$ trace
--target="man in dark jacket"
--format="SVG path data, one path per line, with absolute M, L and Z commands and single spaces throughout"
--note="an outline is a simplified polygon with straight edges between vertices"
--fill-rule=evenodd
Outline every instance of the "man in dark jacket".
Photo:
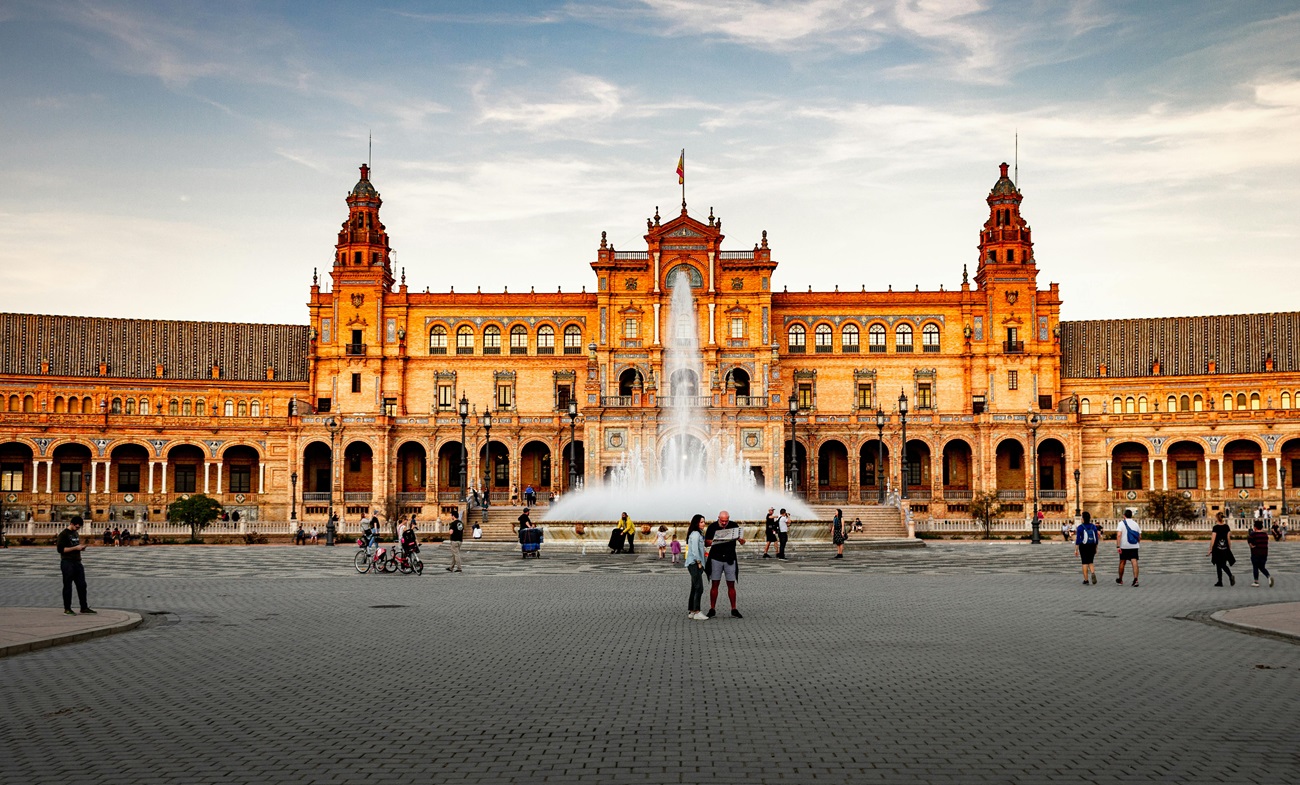
M 84 569 L 81 558 L 82 553 L 88 546 L 79 542 L 79 530 L 83 522 L 81 516 L 73 516 L 66 527 L 58 536 L 56 542 L 56 548 L 60 555 L 63 586 L 62 592 L 65 615 L 75 615 L 71 607 L 72 589 L 75 584 L 80 604 L 81 614 L 96 614 L 87 604 L 87 588 Z

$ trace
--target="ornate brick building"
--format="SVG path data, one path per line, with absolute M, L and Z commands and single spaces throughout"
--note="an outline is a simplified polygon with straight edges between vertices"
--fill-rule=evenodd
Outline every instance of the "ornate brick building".
M 591 292 L 416 292 L 396 278 L 379 196 L 365 167 L 350 194 L 327 285 L 313 279 L 307 326 L 218 324 L 4 314 L 0 318 L 0 489 L 7 513 L 50 520 L 90 509 L 95 520 L 156 518 L 177 494 L 208 492 L 250 520 L 323 519 L 329 510 L 434 513 L 461 498 L 461 444 L 468 444 L 465 480 L 503 503 L 529 484 L 544 498 L 579 481 L 596 482 L 634 453 L 653 463 L 672 432 L 670 413 L 677 406 L 702 407 L 723 444 L 744 454 L 760 483 L 791 483 L 812 501 L 839 504 L 874 501 L 903 482 L 918 516 L 961 517 L 976 490 L 996 490 L 1008 505 L 1027 510 L 1035 496 L 1049 515 L 1071 515 L 1079 505 L 1108 516 L 1159 488 L 1181 489 L 1209 511 L 1228 504 L 1280 506 L 1284 474 L 1300 456 L 1296 332 L 1300 314 L 1061 323 L 1058 284 L 1040 287 L 1030 228 L 1020 212 L 1022 197 L 1004 166 L 989 195 L 972 281 L 964 264 L 958 287 L 936 291 L 774 292 L 776 262 L 765 233 L 747 250 L 725 250 L 721 217 L 653 214 L 638 250 L 618 251 L 603 233 L 595 255 Z M 703 354 L 703 372 L 666 373 L 665 347 L 694 328 Z M 669 319 L 670 281 L 680 274 L 692 284 L 695 325 Z

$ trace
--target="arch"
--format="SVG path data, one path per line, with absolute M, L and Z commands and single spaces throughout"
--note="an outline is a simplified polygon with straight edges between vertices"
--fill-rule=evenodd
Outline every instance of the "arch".
M 65 398 L 62 396 L 55 396 L 53 403 L 53 413 L 66 413 L 67 409 L 67 404 Z
M 314 439 L 303 448 L 301 470 L 303 499 L 304 503 L 315 501 L 329 501 L 332 487 L 332 450 L 329 444 Z
M 401 443 L 396 449 L 396 473 L 395 484 L 397 493 L 414 494 L 422 493 L 426 490 L 427 478 L 427 451 L 421 442 L 414 440 L 408 440 Z
M 1148 401 L 1147 397 L 1143 395 L 1138 397 L 1137 404 L 1137 409 L 1138 413 L 1148 413 Z
M 582 328 L 576 324 L 567 324 L 564 329 L 564 334 L 563 338 L 565 354 L 580 354 L 582 351 Z
M 1173 394 L 1167 395 L 1166 404 L 1166 412 L 1172 412 L 1177 411 L 1178 409 L 1177 397 Z
M 1090 415 L 1090 403 L 1088 398 L 1080 398 L 1078 413 L 1082 415 Z
M 941 334 L 939 325 L 934 322 L 927 322 L 922 327 L 922 339 L 923 351 L 928 352 L 938 352 L 940 349 Z
M 167 449 L 166 456 L 167 464 L 164 470 L 165 477 L 159 489 L 165 488 L 167 493 L 176 495 L 203 492 L 205 488 L 206 465 L 208 454 L 202 446 L 183 441 L 170 444 Z
M 906 446 L 906 460 L 903 468 L 908 489 L 909 496 L 925 497 L 929 495 L 931 487 L 932 469 L 932 452 L 928 443 L 921 439 L 908 439 Z
M 511 487 L 510 468 L 510 451 L 505 443 L 498 439 L 493 439 L 490 444 L 490 457 L 488 451 L 489 444 L 485 444 L 479 451 L 479 465 L 483 476 L 477 478 L 478 482 L 471 481 L 471 485 L 477 485 L 481 488 L 489 487 L 494 491 L 507 490 Z
M 557 485 L 562 482 L 566 491 L 576 489 L 569 479 L 571 463 L 573 467 L 573 478 L 580 486 L 584 481 L 585 473 L 585 445 L 582 439 L 577 439 L 576 441 L 564 443 L 561 450 L 561 476 L 556 481 Z
M 1123 414 L 1123 400 L 1120 396 L 1115 396 L 1112 401 L 1111 414 Z
M 910 323 L 904 322 L 900 322 L 895 328 L 895 337 L 896 351 L 905 352 L 912 351 L 914 335 L 914 328 Z
M 15 394 L 11 394 L 8 399 L 7 407 L 7 411 L 13 412 L 17 412 L 21 411 L 21 402 L 19 396 Z
M 254 446 L 242 443 L 223 447 L 217 467 L 218 478 L 216 488 L 226 494 L 254 494 L 260 492 L 259 486 L 261 457 L 258 449 Z
M 790 482 L 792 466 L 792 442 L 786 438 L 783 448 L 784 462 L 784 470 L 782 476 L 782 485 L 797 495 L 806 495 L 808 487 L 809 466 L 807 450 L 803 441 L 795 442 L 793 446 L 793 457 L 796 462 L 792 467 L 798 471 L 792 487 Z
M 150 414 L 150 401 L 146 396 L 139 399 L 139 414 L 143 416 Z
M 110 414 L 119 415 L 123 413 L 123 403 L 121 397 L 115 397 L 111 399 L 110 410 Z
M 343 491 L 345 495 L 345 502 L 350 501 L 365 502 L 371 500 L 365 495 L 373 493 L 374 465 L 374 454 L 370 443 L 364 440 L 359 439 L 348 442 L 343 449 Z M 359 494 L 350 499 L 347 494 Z
M 694 397 L 699 395 L 699 380 L 695 371 L 688 368 L 682 368 L 673 372 L 670 378 L 671 396 L 676 398 L 685 397 Z
M 852 353 L 859 351 L 860 329 L 856 323 L 850 322 L 844 324 L 841 330 L 841 346 L 843 352 Z
M 1251 410 L 1259 410 L 1261 407 L 1261 396 L 1257 391 L 1250 394 L 1249 405 Z
M 1049 436 L 1040 439 L 1037 446 L 1037 482 L 1039 491 L 1066 491 L 1067 463 L 1067 455 L 1064 443 L 1059 438 Z
M 643 386 L 644 380 L 640 370 L 634 367 L 625 368 L 619 375 L 618 380 L 618 395 L 624 397 L 629 397 L 641 391 Z
M 226 417 L 230 417 L 234 416 L 234 403 L 232 399 L 226 399 L 223 404 L 222 416 Z
M 1012 499 L 1024 499 L 1023 495 L 1028 483 L 1025 446 L 1017 437 L 1005 437 L 997 444 L 995 450 L 995 468 L 996 488 L 1000 497 Z
M 443 442 L 437 449 L 437 464 L 436 486 L 439 493 L 455 493 L 458 498 L 461 487 L 461 481 L 460 474 L 462 458 L 462 443 L 458 440 L 453 439 Z
M 548 324 L 544 324 L 538 327 L 537 334 L 537 350 L 539 354 L 553 353 L 555 344 L 555 327 Z
M 259 400 L 255 399 L 249 403 L 249 417 L 261 417 L 261 404 Z
M 670 290 L 675 286 L 675 279 L 677 275 L 684 274 L 689 282 L 691 288 L 696 289 L 703 288 L 704 284 L 703 276 L 700 270 L 693 265 L 688 263 L 682 262 L 672 267 L 665 276 L 664 280 L 666 284 L 666 288 Z
M 1279 458 L 1284 475 L 1280 480 L 1286 496 L 1292 496 L 1290 490 L 1295 488 L 1297 483 L 1300 479 L 1297 475 L 1300 470 L 1300 438 L 1291 438 L 1284 441 L 1279 448 Z
M 1149 471 L 1149 461 L 1151 454 L 1147 444 L 1135 441 L 1125 441 L 1114 444 L 1110 450 L 1111 462 L 1111 478 L 1113 489 L 1117 491 L 1146 491 L 1150 486 L 1150 478 L 1146 475 Z
M 1234 407 L 1234 396 L 1230 393 L 1225 393 L 1223 396 L 1222 410 L 1227 411 L 1231 411 Z
M 493 324 L 489 324 L 484 327 L 483 334 L 483 350 L 484 354 L 499 354 L 501 350 L 501 329 L 499 325 Z
M 15 440 L 0 443 L 0 493 L 35 493 L 44 489 L 36 487 L 36 481 L 34 465 L 35 452 L 32 446 L 24 442 Z M 10 512 L 6 508 L 6 516 Z
M 819 491 L 834 494 L 843 493 L 847 500 L 848 480 L 848 452 L 846 446 L 837 439 L 828 439 L 820 444 L 818 448 L 818 465 L 817 478 Z
M 872 438 L 863 442 L 859 450 L 859 487 L 864 490 L 862 496 L 865 501 L 874 494 L 874 498 L 880 499 L 891 484 L 890 453 L 889 445 Z M 870 488 L 870 493 L 864 492 Z
M 23 399 L 23 413 L 35 413 L 35 398 L 31 395 L 26 395 Z
M 737 366 L 726 372 L 724 379 L 725 389 L 732 391 L 739 397 L 749 397 L 751 386 L 749 373 L 744 369 Z
M 531 440 L 524 444 L 520 452 L 520 475 L 521 497 L 524 496 L 523 490 L 531 486 L 539 498 L 545 498 L 552 488 L 551 448 L 546 443 L 539 440 Z
M 948 491 L 961 491 L 970 492 L 973 488 L 973 447 L 963 438 L 953 438 L 944 443 L 941 455 L 941 480 L 946 495 Z
M 887 345 L 887 327 L 882 323 L 876 322 L 869 325 L 868 330 L 868 335 L 869 351 L 874 352 L 882 352 L 886 351 Z
M 61 494 L 74 494 L 87 493 L 87 499 L 75 501 L 89 504 L 90 478 L 90 467 L 94 454 L 89 446 L 78 442 L 69 441 L 60 444 L 48 453 L 53 461 L 53 470 L 52 487 Z
M 1179 397 L 1178 410 L 1181 411 L 1191 411 L 1191 400 L 1189 396 L 1184 394 Z
M 833 329 L 830 324 L 823 322 L 815 325 L 814 334 L 815 351 L 819 353 L 828 353 L 833 351 Z
M 246 401 L 240 400 L 237 405 L 237 416 L 241 417 L 247 417 L 248 413 L 248 405 Z
M 81 414 L 83 409 L 82 404 L 82 398 L 75 396 L 70 396 L 68 399 L 68 406 L 67 411 L 71 414 Z
M 1136 413 L 1136 404 L 1134 396 L 1127 396 L 1124 401 L 1124 413 L 1129 414 Z
M 516 323 L 510 327 L 509 338 L 510 352 L 513 354 L 526 354 L 528 347 L 528 332 L 527 327 L 523 324 Z
M 1189 491 L 1197 491 L 1205 486 L 1204 463 L 1206 452 L 1204 445 L 1196 439 L 1180 439 L 1165 446 L 1166 461 L 1171 465 L 1171 489 Z
M 1235 400 L 1235 405 L 1237 409 L 1247 409 L 1249 405 L 1247 397 L 1245 393 L 1238 393 Z
M 1252 489 L 1260 486 L 1263 451 L 1262 444 L 1250 438 L 1237 438 L 1224 445 L 1222 450 L 1225 466 L 1225 483 L 1229 474 L 1231 477 L 1231 489 Z
M 1280 395 L 1280 405 L 1282 409 L 1291 409 L 1291 395 L 1289 391 L 1282 391 Z
M 787 331 L 787 341 L 788 351 L 795 352 L 802 352 L 806 351 L 806 336 L 807 328 L 802 324 L 797 322 L 790 325 Z
M 123 403 L 123 413 L 126 415 L 135 415 L 136 411 L 136 400 L 133 398 L 126 398 Z
M 435 324 L 430 328 L 429 337 L 429 354 L 433 355 L 440 354 L 446 354 L 448 346 L 448 331 L 446 326 L 441 324 Z
M 475 340 L 473 327 L 467 324 L 463 324 L 457 328 L 456 337 L 456 349 L 458 354 L 472 354 L 474 349 L 474 344 Z

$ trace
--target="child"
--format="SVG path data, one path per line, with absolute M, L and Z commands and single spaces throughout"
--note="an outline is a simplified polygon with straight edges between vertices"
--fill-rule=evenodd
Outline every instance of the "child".
M 658 558 L 661 559 L 665 558 L 665 554 L 668 547 L 668 543 L 667 534 L 668 530 L 666 526 L 662 524 L 658 528 L 656 539 L 656 544 L 658 551 Z
M 670 546 L 671 556 L 671 563 L 675 565 L 679 564 L 682 551 L 682 547 L 675 531 L 672 535 Z

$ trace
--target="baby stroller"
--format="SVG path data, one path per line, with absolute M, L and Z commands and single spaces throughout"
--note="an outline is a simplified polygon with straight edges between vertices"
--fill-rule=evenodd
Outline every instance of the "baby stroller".
M 543 532 L 540 528 L 529 527 L 525 528 L 521 528 L 519 532 L 519 539 L 521 546 L 522 558 L 539 558 L 540 554 L 540 549 L 543 539 Z

